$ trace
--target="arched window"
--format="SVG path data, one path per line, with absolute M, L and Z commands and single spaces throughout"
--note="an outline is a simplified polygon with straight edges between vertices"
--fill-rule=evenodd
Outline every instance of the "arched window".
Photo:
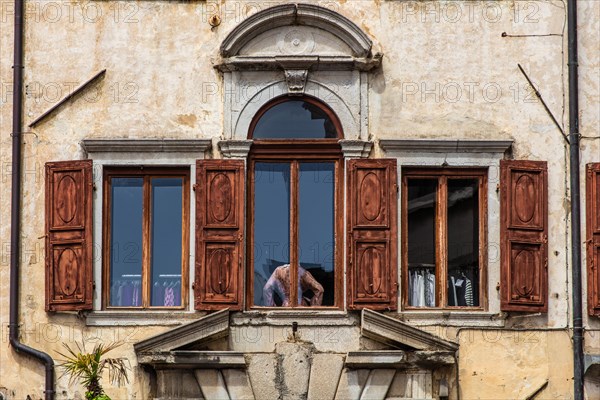
M 297 99 L 282 97 L 268 104 L 259 111 L 251 128 L 251 138 L 256 139 L 332 139 L 341 138 L 341 127 L 337 118 L 331 109 L 315 99 L 308 97 Z
M 343 136 L 339 121 L 329 107 L 310 97 L 284 97 L 276 99 L 259 110 L 250 128 L 249 137 L 254 139 L 249 161 L 250 193 L 249 200 L 249 226 L 248 267 L 250 279 L 248 301 L 251 307 L 342 307 L 341 262 L 341 208 L 342 156 L 338 141 Z

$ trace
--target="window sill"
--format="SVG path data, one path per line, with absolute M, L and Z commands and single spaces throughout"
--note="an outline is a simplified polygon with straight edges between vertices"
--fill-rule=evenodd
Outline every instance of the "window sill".
M 177 326 L 197 319 L 206 314 L 204 313 L 184 311 L 114 311 L 94 311 L 86 314 L 86 326 Z
M 231 324 L 240 326 L 243 325 L 253 325 L 260 326 L 264 325 L 275 326 L 291 326 L 293 322 L 297 322 L 299 326 L 356 326 L 360 325 L 360 314 L 353 314 L 342 311 L 308 310 L 278 310 L 260 311 L 254 310 L 252 311 L 239 312 L 232 314 Z
M 398 317 L 401 321 L 409 323 L 414 326 L 430 326 L 434 325 L 463 327 L 467 326 L 478 327 L 504 327 L 505 323 L 505 314 L 486 311 L 460 311 L 438 310 L 426 311 L 420 310 L 410 311 L 406 310 L 397 312 Z

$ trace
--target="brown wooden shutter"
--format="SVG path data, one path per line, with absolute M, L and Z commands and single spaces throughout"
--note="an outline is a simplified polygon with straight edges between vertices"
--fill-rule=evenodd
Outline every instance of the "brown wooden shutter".
M 393 310 L 397 309 L 397 188 L 396 159 L 358 159 L 348 161 L 347 211 L 348 215 L 348 277 L 347 288 L 349 309 L 357 309 L 368 308 L 376 310 Z
M 588 302 L 588 310 L 590 315 L 600 316 L 600 163 L 596 163 L 587 165 L 587 180 L 586 191 L 587 217 L 586 221 L 587 231 L 587 260 Z
M 92 235 L 93 223 L 92 219 L 93 179 L 91 160 L 52 162 L 46 163 L 46 222 L 46 311 L 72 311 L 92 309 L 93 284 L 93 248 Z
M 244 166 L 243 160 L 197 160 L 196 192 L 196 261 L 194 289 L 195 293 L 195 309 L 200 310 L 216 310 L 228 308 L 232 310 L 242 309 L 243 271 L 242 267 L 243 257 L 243 244 L 245 189 Z
M 506 311 L 524 311 L 547 312 L 548 304 L 548 284 L 547 269 L 548 255 L 547 234 L 548 218 L 547 205 L 548 201 L 547 186 L 547 163 L 540 161 L 501 160 L 501 310 Z

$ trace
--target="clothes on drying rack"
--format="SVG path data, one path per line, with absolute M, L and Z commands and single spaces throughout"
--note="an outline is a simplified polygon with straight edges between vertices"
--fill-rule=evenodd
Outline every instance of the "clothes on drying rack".
M 414 268 L 409 271 L 409 305 L 416 307 L 435 307 L 435 274 L 430 272 L 430 270 L 426 268 Z
M 138 307 L 142 306 L 142 287 L 141 282 L 138 277 L 137 279 L 128 279 L 118 280 L 114 282 L 111 288 L 111 306 L 122 307 Z M 155 282 L 152 288 L 152 306 L 158 306 L 175 307 L 181 305 L 181 286 L 180 279 L 172 279 L 162 282 Z
M 152 301 L 152 306 L 159 306 L 172 307 L 181 305 L 181 287 L 179 279 L 167 281 L 162 282 L 155 282 L 153 286 Z
M 450 296 L 449 297 L 449 306 L 468 306 L 470 307 L 474 306 L 473 290 L 472 285 L 472 281 L 463 273 L 459 273 L 450 276 L 448 283 Z
M 141 305 L 141 284 L 139 280 L 118 280 L 113 283 L 111 290 L 111 306 L 135 307 Z

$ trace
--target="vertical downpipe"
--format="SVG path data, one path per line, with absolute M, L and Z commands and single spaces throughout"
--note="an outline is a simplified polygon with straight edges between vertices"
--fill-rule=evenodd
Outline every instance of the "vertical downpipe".
M 21 178 L 21 153 L 23 90 L 23 50 L 24 16 L 24 0 L 15 0 L 14 39 L 13 92 L 12 157 L 11 216 L 10 290 L 9 335 L 10 344 L 16 352 L 26 354 L 45 364 L 45 400 L 54 400 L 54 362 L 50 355 L 30 347 L 20 342 L 19 333 L 19 283 L 20 236 Z
M 568 0 L 567 8 L 568 16 L 568 54 L 569 88 L 569 125 L 570 159 L 571 213 L 571 240 L 573 303 L 573 348 L 574 370 L 574 400 L 584 400 L 584 371 L 582 301 L 581 241 L 581 217 L 580 182 L 580 148 L 578 90 L 578 59 L 577 28 L 577 0 Z

